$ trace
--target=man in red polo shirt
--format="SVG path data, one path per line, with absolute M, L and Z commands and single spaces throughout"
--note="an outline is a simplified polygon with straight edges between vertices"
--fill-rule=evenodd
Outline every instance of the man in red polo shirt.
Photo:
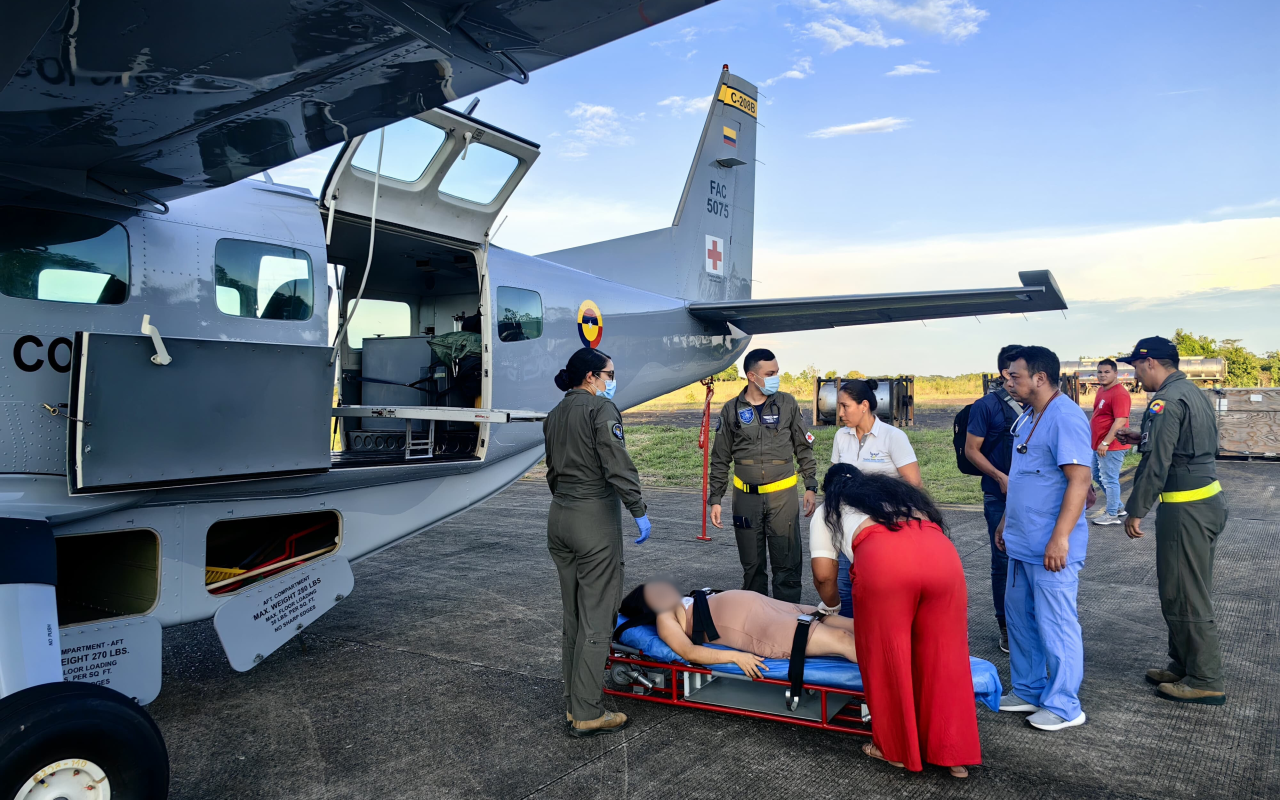
M 1106 493 L 1106 509 L 1092 519 L 1095 525 L 1118 525 L 1125 512 L 1121 502 L 1119 476 L 1128 446 L 1117 441 L 1115 437 L 1118 430 L 1128 427 L 1131 404 L 1128 390 L 1118 379 L 1118 369 L 1115 361 L 1108 358 L 1099 362 L 1097 368 L 1099 388 L 1095 397 L 1091 422 L 1093 457 L 1093 480 Z

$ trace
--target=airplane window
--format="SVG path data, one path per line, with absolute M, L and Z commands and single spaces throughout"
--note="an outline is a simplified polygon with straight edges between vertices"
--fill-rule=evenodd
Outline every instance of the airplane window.
M 443 130 L 415 118 L 406 118 L 383 128 L 386 139 L 383 149 L 381 173 L 383 177 L 410 183 L 418 181 L 445 140 L 446 135 Z M 373 131 L 365 136 L 351 162 L 353 167 L 371 174 L 378 170 L 379 131 Z
M 537 292 L 516 288 L 499 286 L 497 290 L 498 324 L 498 335 L 501 342 L 512 342 L 536 339 L 542 335 L 543 323 L 543 310 L 540 296 Z
M 440 193 L 485 206 L 494 200 L 518 165 L 518 159 L 509 154 L 483 144 L 474 143 L 468 147 L 466 161 L 461 158 L 455 160 L 440 185 Z
M 362 298 L 355 315 L 347 329 L 347 339 L 349 347 L 353 349 L 361 349 L 365 338 L 407 336 L 411 335 L 411 314 L 409 304 L 402 302 Z M 347 314 L 349 315 L 355 300 L 350 300 L 347 305 Z
M 129 295 L 129 249 L 127 233 L 122 226 L 109 220 L 41 209 L 0 207 L 0 293 L 18 298 L 92 304 L 121 304 Z
M 232 239 L 220 239 L 215 246 L 215 301 L 220 311 L 232 316 L 291 321 L 302 321 L 311 318 L 313 302 L 310 258 L 305 251 L 266 243 Z

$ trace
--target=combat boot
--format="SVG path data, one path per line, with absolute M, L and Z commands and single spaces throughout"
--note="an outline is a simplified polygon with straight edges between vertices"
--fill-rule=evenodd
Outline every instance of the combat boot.
M 569 729 L 570 735 L 577 737 L 588 737 L 598 735 L 616 733 L 627 727 L 629 720 L 626 715 L 620 712 L 606 711 L 604 715 L 594 720 L 574 721 Z
M 1226 701 L 1226 693 L 1196 689 L 1181 683 L 1161 683 L 1157 689 L 1157 694 L 1162 698 L 1178 702 L 1211 705 L 1224 705 Z
M 1164 683 L 1177 683 L 1181 681 L 1182 677 L 1168 670 L 1162 669 L 1148 669 L 1145 675 L 1147 681 L 1152 684 L 1157 686 Z

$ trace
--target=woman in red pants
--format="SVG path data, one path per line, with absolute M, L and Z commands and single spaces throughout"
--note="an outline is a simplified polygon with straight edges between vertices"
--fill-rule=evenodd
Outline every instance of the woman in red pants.
M 943 528 L 942 516 L 926 493 L 894 477 L 865 473 L 850 465 L 831 466 L 824 481 L 825 507 L 824 520 L 834 542 L 851 557 L 856 648 L 873 729 L 872 743 L 863 746 L 867 755 L 913 771 L 921 771 L 924 762 L 947 767 L 955 777 L 967 777 L 966 766 L 982 763 L 967 639 L 967 592 L 960 558 Z

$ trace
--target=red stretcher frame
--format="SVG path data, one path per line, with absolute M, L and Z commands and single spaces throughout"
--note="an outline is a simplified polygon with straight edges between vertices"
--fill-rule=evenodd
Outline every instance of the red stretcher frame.
M 700 702 L 685 698 L 683 690 L 685 673 L 712 676 L 718 674 L 708 668 L 679 663 L 651 661 L 612 651 L 605 665 L 606 672 L 615 664 L 625 664 L 651 671 L 667 671 L 672 677 L 668 688 L 654 688 L 645 693 L 616 690 L 605 687 L 605 693 L 614 696 L 672 706 L 692 708 L 780 722 L 823 730 L 871 737 L 871 722 L 863 722 L 859 708 L 865 701 L 865 693 L 805 683 L 802 687 L 820 696 L 822 720 L 827 720 L 827 701 L 829 693 L 854 698 L 827 722 L 814 721 L 781 714 L 775 714 Z M 790 687 L 790 681 L 770 678 L 759 678 L 752 681 L 779 686 L 779 694 Z

